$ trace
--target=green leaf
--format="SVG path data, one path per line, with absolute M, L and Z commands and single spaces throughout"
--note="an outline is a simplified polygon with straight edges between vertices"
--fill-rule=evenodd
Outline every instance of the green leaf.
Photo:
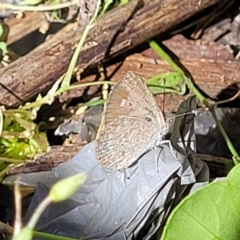
M 22 141 L 23 142 L 14 143 L 10 143 L 12 144 L 5 149 L 5 150 L 0 156 L 7 157 L 15 159 L 26 159 L 28 154 L 29 155 L 32 154 L 31 148 L 30 148 L 29 144 L 26 143 Z M 0 144 L 2 144 L 2 138 L 0 141 Z
M 1 23 L 0 26 L 0 39 L 3 34 L 4 30 L 4 29 Z
M 1 40 L 0 44 L 0 48 L 2 51 L 4 55 L 8 53 L 7 45 L 6 42 L 2 42 Z
M 155 76 L 146 82 L 153 94 L 166 93 L 176 93 L 180 95 L 184 95 L 186 93 L 187 85 L 186 87 L 185 77 L 182 73 L 176 72 L 169 72 L 171 73 L 162 74 Z
M 106 101 L 107 100 L 100 99 L 98 100 L 91 100 L 85 103 L 84 105 L 88 106 L 89 107 L 100 105 L 104 104 Z
M 184 199 L 171 214 L 167 222 L 162 235 L 161 240 L 174 240 L 172 239 L 181 240 L 211 240 L 215 239 L 228 240 L 236 240 L 240 238 L 240 183 L 240 164 L 233 168 L 226 179 L 221 181 L 216 181 L 201 189 Z

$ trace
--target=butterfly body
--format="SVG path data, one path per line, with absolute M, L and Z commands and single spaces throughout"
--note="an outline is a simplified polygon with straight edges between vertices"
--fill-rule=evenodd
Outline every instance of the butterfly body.
M 154 97 L 141 77 L 132 72 L 128 72 L 123 79 L 118 82 L 111 91 L 105 112 L 103 128 L 97 141 L 97 146 L 96 150 L 98 161 L 102 164 L 108 167 L 114 167 L 121 169 L 129 167 L 142 155 L 147 151 L 151 149 L 159 143 L 168 130 L 168 127 Z

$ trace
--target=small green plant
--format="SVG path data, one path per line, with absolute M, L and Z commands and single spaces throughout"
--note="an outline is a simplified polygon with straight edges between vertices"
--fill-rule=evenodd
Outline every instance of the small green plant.
M 40 153 L 46 151 L 48 147 L 48 141 L 45 132 L 39 132 L 39 126 L 33 122 L 35 115 L 28 111 L 23 110 L 19 109 L 12 110 L 12 109 L 7 110 L 2 106 L 0 109 L 0 179 L 2 179 L 8 169 L 13 166 L 24 162 L 28 160 L 33 159 L 36 153 Z

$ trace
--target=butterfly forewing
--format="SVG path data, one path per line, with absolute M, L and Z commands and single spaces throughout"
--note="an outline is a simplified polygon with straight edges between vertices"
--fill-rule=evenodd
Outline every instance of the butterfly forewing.
M 96 149 L 98 161 L 104 165 L 110 167 L 125 168 L 131 165 L 144 153 L 155 146 L 165 132 L 166 124 L 162 114 L 152 94 L 141 77 L 132 72 L 128 72 L 124 78 L 115 85 L 110 94 L 105 113 L 103 128 L 97 143 L 97 149 Z

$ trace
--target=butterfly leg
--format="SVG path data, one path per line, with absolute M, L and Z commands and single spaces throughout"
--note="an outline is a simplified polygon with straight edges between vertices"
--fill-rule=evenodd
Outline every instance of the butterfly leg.
M 168 144 L 169 148 L 169 149 L 176 160 L 177 159 L 178 159 L 176 155 L 173 150 L 174 150 L 174 149 L 170 140 L 162 140 L 159 145 L 160 146 L 163 144 Z
M 155 161 L 156 171 L 159 172 L 159 166 L 158 162 L 162 151 L 163 149 L 164 148 L 160 145 L 158 145 L 158 146 L 160 149 L 159 153 L 157 153 L 157 147 L 156 149 L 157 146 L 157 145 L 155 146 L 154 147 L 155 157 Z
M 155 164 L 157 172 L 159 171 L 159 169 L 158 160 L 160 156 L 163 149 L 163 144 L 168 144 L 169 148 L 169 149 L 171 152 L 171 153 L 174 157 L 175 158 L 177 159 L 177 157 L 173 150 L 174 150 L 173 148 L 170 140 L 161 140 L 155 147 L 154 145 L 155 155 Z M 161 148 L 160 149 L 160 152 L 157 154 L 156 146 L 157 147 Z

